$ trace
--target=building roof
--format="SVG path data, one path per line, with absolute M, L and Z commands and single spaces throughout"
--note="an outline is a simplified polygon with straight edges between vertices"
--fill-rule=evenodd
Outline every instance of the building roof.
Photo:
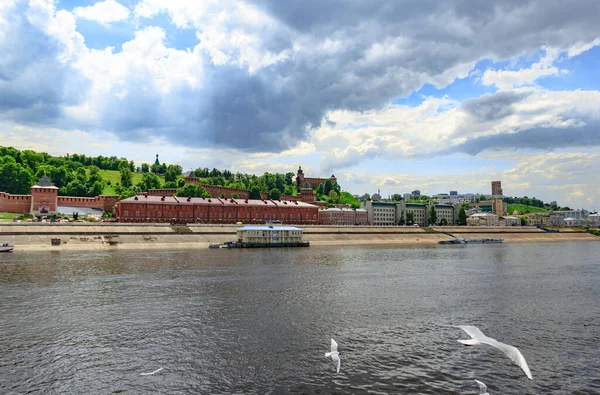
M 284 230 L 282 231 L 298 230 L 303 231 L 303 229 L 297 227 L 291 226 L 277 226 L 257 225 L 249 225 L 251 226 L 246 226 L 235 229 L 238 231 L 263 230 L 263 231 L 268 230 Z
M 196 179 L 199 178 L 195 175 L 194 171 L 190 171 L 185 177 L 186 178 L 192 178 Z
M 122 199 L 119 203 L 140 203 L 161 204 L 204 205 L 242 206 L 288 207 L 305 208 L 318 208 L 317 206 L 299 201 L 262 200 L 254 199 L 238 199 L 216 198 L 202 198 L 194 197 L 190 198 L 184 197 L 164 196 L 138 195 L 133 197 Z
M 384 206 L 395 206 L 396 204 L 397 203 L 389 202 L 373 201 L 372 203 L 373 205 Z
M 489 217 L 494 216 L 492 217 L 497 217 L 497 215 L 492 213 L 483 212 L 481 213 L 472 214 L 470 217 Z
M 50 180 L 46 174 L 44 174 L 40 179 L 37 184 L 36 184 L 32 187 L 49 188 L 58 189 Z

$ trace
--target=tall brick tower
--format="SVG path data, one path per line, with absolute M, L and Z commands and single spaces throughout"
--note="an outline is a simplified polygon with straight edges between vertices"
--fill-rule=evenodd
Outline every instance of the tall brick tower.
M 37 183 L 31 187 L 31 206 L 30 213 L 34 215 L 50 215 L 56 213 L 57 209 L 57 202 L 58 188 L 50 180 L 45 173 Z
M 491 194 L 494 195 L 503 195 L 503 191 L 501 185 L 501 181 L 492 181 L 491 184 Z
M 297 172 L 296 182 L 297 192 L 300 192 L 300 190 L 302 187 L 304 180 L 304 175 L 300 165 L 299 168 Z

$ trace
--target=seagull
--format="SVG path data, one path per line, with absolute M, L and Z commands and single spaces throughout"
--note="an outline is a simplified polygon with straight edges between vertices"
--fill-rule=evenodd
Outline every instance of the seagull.
M 487 388 L 485 384 L 483 382 L 476 380 L 474 380 L 478 385 L 480 389 L 480 391 L 479 395 L 489 395 L 488 391 L 487 393 Z
M 325 357 L 331 357 L 333 361 L 336 365 L 336 372 L 339 373 L 340 371 L 340 367 L 341 363 L 338 351 L 338 345 L 333 338 L 332 340 L 331 338 L 331 352 L 329 352 L 325 353 Z
M 502 343 L 494 339 L 484 335 L 476 326 L 458 326 L 473 338 L 472 339 L 466 340 L 456 340 L 466 346 L 470 346 L 480 344 L 486 344 L 492 346 L 501 350 L 516 364 L 521 368 L 529 379 L 532 380 L 532 375 L 525 359 L 521 353 L 516 347 Z
M 164 369 L 162 367 L 152 372 L 146 373 L 142 373 L 139 375 L 145 376 L 150 375 L 154 375 L 154 374 L 159 372 Z

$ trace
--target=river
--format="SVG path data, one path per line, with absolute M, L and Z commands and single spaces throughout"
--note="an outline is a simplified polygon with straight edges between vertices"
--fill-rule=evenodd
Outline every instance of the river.
M 309 393 L 479 394 L 475 379 L 485 382 L 490 393 L 600 394 L 600 242 L 564 242 L 485 245 L 416 247 L 376 246 L 313 247 L 293 249 L 150 251 L 13 253 L 0 255 L 0 393 L 130 394 Z M 485 347 L 465 347 L 455 340 L 470 338 L 456 325 L 476 325 L 488 336 L 520 348 L 533 374 L 533 382 L 499 350 Z M 325 358 L 331 336 L 338 342 L 342 361 L 340 374 L 336 374 L 331 359 Z M 140 375 L 162 368 L 156 375 Z

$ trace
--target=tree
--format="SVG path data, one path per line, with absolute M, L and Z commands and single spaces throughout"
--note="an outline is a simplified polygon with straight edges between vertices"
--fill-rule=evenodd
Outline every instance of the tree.
M 411 225 L 414 224 L 414 214 L 411 210 L 410 212 L 407 212 L 406 217 L 406 221 L 407 225 Z
M 202 186 L 194 184 L 187 184 L 176 192 L 175 196 L 180 197 L 199 197 L 210 198 L 211 196 Z
M 164 183 L 163 188 L 168 189 L 173 189 L 178 187 L 178 185 L 173 181 L 169 181 Z
M 175 166 L 173 165 L 169 165 L 166 170 L 164 174 L 164 178 L 165 182 L 176 182 L 177 176 L 177 170 Z
M 433 225 L 437 223 L 437 214 L 435 210 L 435 206 L 433 204 L 430 209 L 429 216 L 429 222 L 432 226 Z
M 332 189 L 333 187 L 332 183 L 330 179 L 327 179 L 325 182 L 324 189 L 323 187 L 323 192 L 325 195 L 329 195 L 329 193 Z
M 101 181 L 96 181 L 90 186 L 88 186 L 87 193 L 85 196 L 92 197 L 98 196 L 102 194 L 103 191 L 105 186 L 105 182 Z
M 440 221 L 440 225 L 443 226 L 447 226 L 448 224 L 448 222 L 446 218 L 442 218 Z
M 250 193 L 250 199 L 255 199 L 259 200 L 263 198 L 261 198 L 260 189 L 258 186 L 255 185 L 251 188 Z
M 403 200 L 403 196 L 400 194 L 392 194 L 391 197 L 392 200 L 395 201 L 401 201 Z
M 466 212 L 464 206 L 461 206 L 458 216 L 458 225 L 464 226 L 467 224 L 466 221 L 467 215 L 466 217 Z
M 332 190 L 329 193 L 328 197 L 329 202 L 333 204 L 337 204 L 341 203 L 340 198 L 340 197 L 336 191 Z
M 336 182 L 337 183 L 333 183 L 332 188 L 337 194 L 338 192 L 338 196 L 341 192 L 341 186 Z
M 148 173 L 150 171 L 150 167 L 148 163 L 142 163 L 141 166 L 141 172 L 144 173 Z
M 272 188 L 269 193 L 269 198 L 273 200 L 279 200 L 281 195 L 281 194 L 280 190 L 276 188 Z
M 185 184 L 185 179 L 183 178 L 179 178 L 177 181 L 177 187 L 179 187 L 179 188 L 184 186 Z
M 283 194 L 294 196 L 296 193 L 296 188 L 292 185 L 286 185 L 284 189 Z
M 0 191 L 16 194 L 27 194 L 30 192 L 30 188 L 34 182 L 31 172 L 25 167 L 19 163 L 16 163 L 15 159 L 9 156 L 0 157 Z
M 285 185 L 289 185 L 294 186 L 293 179 L 294 175 L 295 174 L 291 172 L 287 172 L 284 177 L 284 181 Z
M 141 181 L 137 184 L 139 186 L 142 191 L 146 191 L 149 189 L 156 189 L 160 188 L 161 184 L 159 177 L 156 174 L 152 173 L 145 173 L 142 177 Z
M 525 217 L 521 217 L 520 220 L 521 220 L 521 224 L 522 226 L 526 226 L 527 225 L 527 221 Z
M 326 194 L 324 192 L 324 184 L 322 183 L 320 183 L 316 189 L 315 191 L 318 196 Z
M 223 193 L 221 193 L 219 197 L 222 198 L 226 198 L 225 194 Z
M 84 197 L 88 195 L 88 191 L 85 184 L 81 180 L 77 178 L 70 182 L 64 187 L 59 190 L 59 194 L 69 196 L 75 196 Z
M 133 175 L 129 167 L 123 166 L 119 169 L 121 179 L 120 183 L 123 187 L 128 188 L 132 186 L 132 183 Z
M 237 193 L 233 193 L 232 195 L 232 199 L 239 199 L 239 195 Z

